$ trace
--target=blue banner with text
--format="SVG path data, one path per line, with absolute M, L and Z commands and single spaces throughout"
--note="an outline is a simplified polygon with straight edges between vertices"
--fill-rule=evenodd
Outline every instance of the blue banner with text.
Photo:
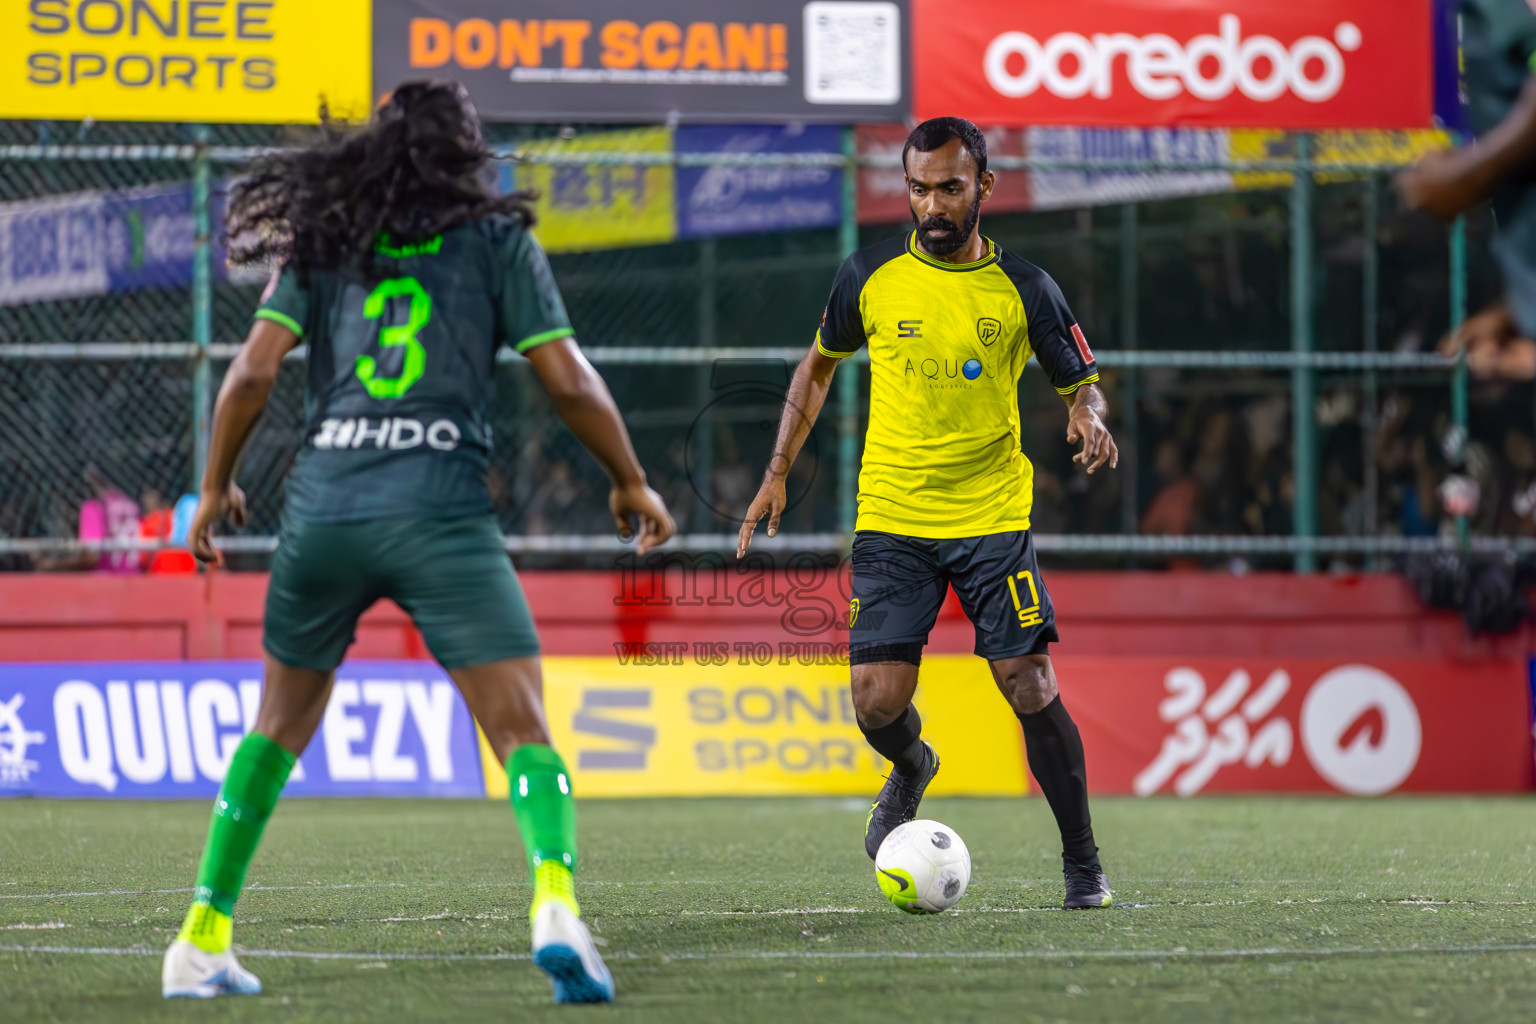
M 0 664 L 0 796 L 120 798 L 208 798 L 215 794 L 238 744 L 255 723 L 262 687 L 262 667 L 259 661 Z M 437 665 L 415 661 L 357 661 L 341 665 L 321 725 L 291 777 L 286 793 L 293 796 L 417 796 L 484 797 L 485 789 L 477 729 L 457 689 Z

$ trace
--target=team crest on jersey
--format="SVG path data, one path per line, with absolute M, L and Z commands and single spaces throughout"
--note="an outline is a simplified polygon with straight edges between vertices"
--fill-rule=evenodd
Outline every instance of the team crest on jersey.
M 985 317 L 977 319 L 977 332 L 980 342 L 985 346 L 990 346 L 1000 335 L 1002 331 L 1002 325 L 1000 321 L 994 318 Z

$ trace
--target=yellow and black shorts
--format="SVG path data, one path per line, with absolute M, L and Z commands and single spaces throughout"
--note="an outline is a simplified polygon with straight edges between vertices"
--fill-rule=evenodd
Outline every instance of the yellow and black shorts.
M 852 605 L 850 609 L 850 661 L 855 664 L 883 661 L 918 662 L 951 584 L 975 630 L 975 654 L 989 660 L 1047 653 L 1047 644 L 1058 641 L 1053 606 L 1039 572 L 1029 531 L 1015 531 L 968 538 L 934 540 L 874 531 L 857 531 L 852 548 Z
M 377 519 L 335 523 L 286 521 L 274 560 L 266 600 L 263 644 L 268 653 L 286 665 L 330 671 L 337 667 L 354 639 L 358 617 L 381 598 L 391 598 L 412 617 L 434 659 L 449 669 L 539 654 L 539 644 L 532 616 L 492 515 L 476 515 L 449 519 Z

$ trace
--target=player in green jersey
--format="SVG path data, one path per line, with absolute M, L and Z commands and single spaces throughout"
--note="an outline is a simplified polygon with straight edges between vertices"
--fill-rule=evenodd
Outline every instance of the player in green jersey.
M 228 220 L 237 258 L 270 260 L 282 266 L 218 395 L 191 546 L 201 560 L 213 560 L 209 529 L 221 516 L 240 523 L 245 499 L 232 479 L 240 454 L 271 393 L 282 360 L 300 342 L 308 345 L 305 440 L 287 483 L 281 542 L 274 558 L 264 620 L 265 685 L 254 729 L 237 748 L 216 801 L 191 908 L 163 963 L 163 995 L 204 997 L 260 992 L 260 984 L 231 954 L 232 912 L 257 844 L 297 758 L 320 725 L 334 677 L 362 612 L 385 596 L 409 612 L 434 657 L 449 672 L 510 778 L 511 801 L 533 876 L 533 960 L 552 977 L 557 1002 L 610 1001 L 614 984 L 579 916 L 573 881 L 577 855 L 571 782 L 545 726 L 537 633 L 495 523 L 486 483 L 496 354 L 504 344 L 526 356 L 565 423 L 612 477 L 609 506 L 622 536 L 638 535 L 641 553 L 668 539 L 675 527 L 662 499 L 648 486 L 610 392 L 579 350 L 546 259 L 532 234 L 526 195 L 498 196 L 485 184 L 488 154 L 473 105 L 457 82 L 402 84 L 364 131 L 325 130 L 314 146 L 260 158 L 233 190 Z

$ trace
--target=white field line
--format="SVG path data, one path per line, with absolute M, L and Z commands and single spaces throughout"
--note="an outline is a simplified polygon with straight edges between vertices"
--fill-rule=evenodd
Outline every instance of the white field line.
M 310 886 L 246 886 L 245 892 L 308 892 L 333 889 L 532 889 L 525 881 L 477 881 L 451 884 L 438 881 L 347 881 L 347 883 L 317 884 Z M 1316 880 L 1297 878 L 1117 878 L 1121 890 L 1137 884 L 1160 886 L 1288 886 L 1292 884 L 1316 884 Z M 192 892 L 190 886 L 183 889 L 102 889 L 89 892 L 6 892 L 0 895 L 0 900 L 73 900 L 86 897 L 147 897 Z M 613 881 L 582 878 L 581 885 L 638 889 L 653 886 L 739 886 L 738 882 L 724 878 L 656 878 L 646 881 Z M 1060 886 L 1061 882 L 1050 878 L 991 878 L 996 883 L 1032 888 Z M 17 886 L 17 881 L 4 881 L 0 886 Z M 1524 903 L 1507 903 L 1500 906 L 1529 906 Z M 1478 903 L 1497 903 L 1492 900 L 1479 900 Z
M 1317 959 L 1338 956 L 1370 957 L 1433 954 L 1458 954 L 1471 955 L 1512 952 L 1536 952 L 1536 943 L 1425 946 L 1355 946 L 1309 949 L 1274 947 L 1192 950 L 1181 947 L 1169 950 L 1141 950 L 861 951 L 756 951 L 635 955 L 619 952 L 606 954 L 609 959 L 639 961 L 734 961 L 999 960 L 1075 961 L 1080 960 L 1140 961 L 1275 958 Z M 297 951 L 272 949 L 240 950 L 240 956 L 251 958 L 385 962 L 467 962 L 526 961 L 532 958 L 527 954 L 498 953 L 478 954 Z M 161 956 L 163 950 L 140 947 L 96 947 L 0 945 L 0 953 L 95 956 Z
M 434 883 L 385 882 L 381 883 L 352 883 L 268 886 L 259 885 L 246 887 L 242 893 L 270 891 L 305 891 L 406 888 L 417 889 L 451 888 L 457 890 L 484 889 L 533 889 L 528 882 L 497 882 L 456 884 Z M 96 897 L 173 894 L 190 894 L 194 890 L 190 887 L 183 888 L 126 890 L 120 889 L 55 893 L 20 893 L 0 894 L 0 900 L 41 900 Z M 637 888 L 666 885 L 735 885 L 728 880 L 706 879 L 665 879 L 635 882 L 621 882 L 582 879 L 581 887 L 595 886 L 620 888 L 631 887 Z

